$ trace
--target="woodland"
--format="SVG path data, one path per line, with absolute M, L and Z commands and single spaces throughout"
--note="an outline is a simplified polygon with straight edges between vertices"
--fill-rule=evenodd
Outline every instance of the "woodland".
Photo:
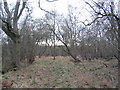
M 54 9 L 48 10 L 42 6 L 44 2 L 51 4 L 58 2 L 62 0 L 37 0 L 33 2 L 32 0 L 18 0 L 11 2 L 7 0 L 2 0 L 0 3 L 0 60 L 1 64 L 0 73 L 1 78 L 0 79 L 1 83 L 0 87 L 4 89 L 5 88 L 119 88 L 119 79 L 120 73 L 119 75 L 120 52 L 120 1 L 118 0 L 75 0 L 76 2 L 79 1 L 79 6 L 72 4 L 67 3 L 67 13 L 59 13 L 55 6 L 53 5 Z M 31 5 L 35 2 L 38 8 L 44 15 L 38 18 L 34 17 L 33 13 L 36 9 Z M 41 13 L 36 12 L 35 14 L 39 15 Z M 68 0 L 69 2 L 72 0 Z M 62 1 L 63 3 L 66 1 Z

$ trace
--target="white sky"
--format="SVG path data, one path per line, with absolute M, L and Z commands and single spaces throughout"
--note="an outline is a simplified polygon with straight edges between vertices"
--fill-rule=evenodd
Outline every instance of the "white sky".
M 68 12 L 68 5 L 73 5 L 71 6 L 79 8 L 79 12 L 83 13 L 81 17 L 81 19 L 84 19 L 88 17 L 89 19 L 89 12 L 84 9 L 84 8 L 88 8 L 90 7 L 86 6 L 84 2 L 82 1 L 84 0 L 58 0 L 54 2 L 48 2 L 45 0 L 40 0 L 41 2 L 41 7 L 46 10 L 48 11 L 52 10 L 56 10 L 58 13 L 66 15 Z M 28 0 L 29 5 L 32 6 L 33 10 L 32 16 L 35 18 L 38 18 L 44 15 L 45 12 L 41 10 L 40 9 L 38 6 L 38 4 L 39 0 Z M 14 5 L 17 0 L 6 0 L 10 3 L 14 3 Z
M 40 0 L 41 2 L 41 7 L 46 10 L 50 11 L 51 10 L 56 10 L 58 13 L 66 15 L 68 12 L 68 5 L 73 5 L 71 6 L 79 8 L 79 11 L 78 12 L 82 13 L 81 16 L 81 20 L 90 19 L 90 13 L 89 12 L 91 9 L 88 5 L 87 6 L 83 0 L 58 0 L 54 2 L 50 2 L 52 3 L 45 1 L 47 0 Z M 28 0 L 28 2 L 32 2 L 29 4 L 32 5 L 33 9 L 33 11 L 32 15 L 36 18 L 38 18 L 44 15 L 45 12 L 41 10 L 40 9 L 38 6 L 38 4 L 39 0 Z M 95 0 L 98 1 L 115 1 L 115 2 L 118 0 Z M 85 1 L 89 1 L 91 0 L 87 0 Z
M 54 2 L 50 2 L 52 3 L 45 1 L 47 0 L 41 0 L 41 7 L 46 10 L 50 11 L 51 10 L 56 10 L 58 13 L 66 15 L 68 11 L 68 6 L 69 4 L 73 6 L 74 7 L 79 7 L 80 9 L 80 11 L 82 11 L 81 8 L 85 7 L 84 1 L 83 3 L 82 0 L 59 0 Z M 44 15 L 44 11 L 41 11 L 39 7 L 38 6 L 38 1 L 40 0 L 29 0 L 29 2 L 34 2 L 30 4 L 33 6 L 33 14 L 32 15 L 36 18 L 40 17 Z
M 90 13 L 86 10 L 90 10 L 91 8 L 87 5 L 85 4 L 83 0 L 58 0 L 54 2 L 50 2 L 52 3 L 45 1 L 47 0 L 40 0 L 41 2 L 41 7 L 46 10 L 50 11 L 51 10 L 56 10 L 58 13 L 66 15 L 68 11 L 68 6 L 69 4 L 73 6 L 74 7 L 78 7 L 79 9 L 78 13 L 79 12 L 82 13 L 81 16 L 81 20 L 84 20 L 88 18 L 89 20 L 90 16 Z M 29 4 L 29 5 L 33 7 L 33 11 L 32 15 L 34 18 L 38 18 L 44 15 L 45 12 L 41 10 L 40 9 L 38 6 L 38 4 L 39 0 L 28 0 Z M 10 3 L 14 3 L 18 0 L 6 0 Z M 95 0 L 98 1 L 118 1 L 116 0 Z M 85 1 L 89 1 L 91 0 L 87 0 Z M 3 0 L 0 0 L 1 1 Z

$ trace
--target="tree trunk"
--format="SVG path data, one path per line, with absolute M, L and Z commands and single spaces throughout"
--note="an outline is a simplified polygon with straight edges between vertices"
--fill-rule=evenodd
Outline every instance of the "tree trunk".
M 55 54 L 56 53 L 55 50 L 55 34 L 54 36 L 54 56 L 53 60 L 55 60 L 56 55 Z
M 15 52 L 14 57 L 15 62 L 15 66 L 19 68 L 20 66 L 20 38 L 16 38 L 16 41 L 14 43 L 15 48 L 14 46 L 15 50 L 14 48 L 15 51 L 13 52 Z
M 118 54 L 118 58 L 120 62 L 120 19 L 119 17 L 118 24 L 118 51 L 119 49 Z
M 119 69 L 118 73 L 118 77 L 120 77 L 120 20 L 119 18 L 118 25 L 118 66 L 119 68 L 118 71 Z M 118 87 L 120 90 L 120 85 Z M 118 81 L 120 82 L 120 78 Z

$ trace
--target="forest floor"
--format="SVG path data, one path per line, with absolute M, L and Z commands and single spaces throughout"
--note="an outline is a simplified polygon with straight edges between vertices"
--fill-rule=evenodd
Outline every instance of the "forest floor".
M 17 88 L 116 88 L 116 87 L 118 84 L 118 69 L 117 65 L 118 61 L 114 59 L 109 61 L 103 60 L 90 60 L 92 61 L 85 60 L 76 65 L 72 62 L 70 61 L 70 57 L 65 57 L 57 56 L 55 61 L 54 59 L 53 61 L 53 57 L 43 57 L 39 58 L 37 57 L 33 64 L 16 71 L 10 71 L 6 73 L 3 75 L 2 76 L 3 81 L 5 80 L 9 81 L 14 80 L 12 87 Z

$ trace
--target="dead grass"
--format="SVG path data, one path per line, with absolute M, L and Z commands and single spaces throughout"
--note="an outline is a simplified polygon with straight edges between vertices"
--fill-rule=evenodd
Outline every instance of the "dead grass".
M 62 57 L 60 56 L 56 57 L 56 60 L 53 60 L 53 57 L 42 57 L 40 58 L 36 57 L 36 61 L 31 65 L 25 68 L 25 67 L 17 71 L 11 71 L 3 75 L 2 74 L 3 80 L 9 80 L 7 81 L 14 80 L 13 87 L 16 88 L 53 88 L 51 87 L 58 88 L 77 88 L 81 87 L 86 88 L 104 88 L 108 87 L 110 88 L 114 88 L 117 86 L 118 82 L 118 74 L 117 70 L 118 68 L 113 66 L 117 66 L 117 60 L 111 60 L 106 62 L 105 60 L 93 60 L 89 62 L 90 61 L 83 61 L 77 65 L 76 65 L 72 62 L 70 62 L 71 57 Z M 106 66 L 107 64 L 107 68 Z

